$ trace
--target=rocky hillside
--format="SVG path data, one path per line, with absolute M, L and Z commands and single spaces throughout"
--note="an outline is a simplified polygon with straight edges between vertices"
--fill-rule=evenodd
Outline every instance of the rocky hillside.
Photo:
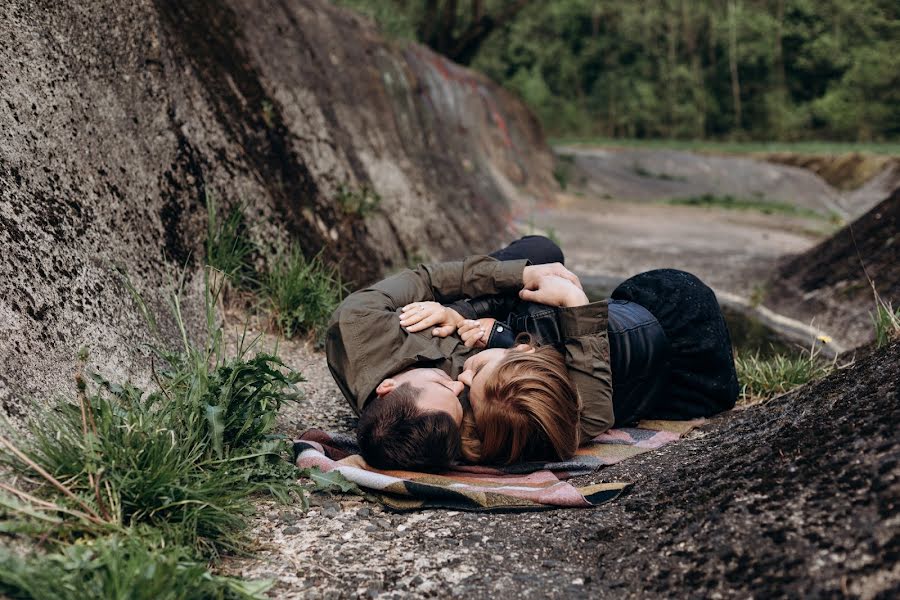
M 452 64 L 421 47 L 385 41 L 368 22 L 323 0 L 255 2 L 248 0 L 99 0 L 90 3 L 13 0 L 0 4 L 0 176 L 0 401 L 9 414 L 21 396 L 51 396 L 70 387 L 74 354 L 87 346 L 95 363 L 127 375 L 137 346 L 146 340 L 144 326 L 114 270 L 126 272 L 151 306 L 160 309 L 165 290 L 186 264 L 190 275 L 199 272 L 206 226 L 205 198 L 211 193 L 223 206 L 242 206 L 256 241 L 268 244 L 295 238 L 309 256 L 320 251 L 339 266 L 346 280 L 357 285 L 417 258 L 445 258 L 496 245 L 519 198 L 543 200 L 554 186 L 551 159 L 536 121 L 523 105 L 479 75 Z M 374 210 L 360 211 L 347 198 L 368 197 Z

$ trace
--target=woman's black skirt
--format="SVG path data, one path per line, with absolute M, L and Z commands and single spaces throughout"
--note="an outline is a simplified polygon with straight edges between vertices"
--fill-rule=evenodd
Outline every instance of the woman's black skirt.
M 639 274 L 623 282 L 612 294 L 613 299 L 627 300 L 642 305 L 657 318 L 669 341 L 671 366 L 669 393 L 664 393 L 648 417 L 666 419 L 684 419 L 710 415 L 733 408 L 739 391 L 730 338 L 723 316 L 713 291 L 694 275 L 676 269 L 660 269 Z

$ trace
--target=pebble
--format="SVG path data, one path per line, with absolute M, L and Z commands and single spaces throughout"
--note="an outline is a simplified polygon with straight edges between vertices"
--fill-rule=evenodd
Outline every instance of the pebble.
M 285 535 L 295 535 L 301 533 L 301 529 L 299 527 L 293 526 L 288 526 L 283 529 L 282 532 Z

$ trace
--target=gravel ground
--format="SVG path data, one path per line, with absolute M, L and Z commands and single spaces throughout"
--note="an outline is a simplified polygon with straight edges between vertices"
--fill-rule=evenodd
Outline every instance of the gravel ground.
M 900 538 L 898 450 L 900 344 L 896 343 L 825 379 L 766 404 L 731 413 L 708 423 L 683 441 L 590 475 L 581 482 L 625 480 L 636 483 L 627 496 L 597 509 L 490 515 L 449 511 L 388 512 L 357 497 L 316 494 L 308 512 L 263 501 L 251 528 L 260 548 L 253 558 L 228 560 L 222 570 L 252 578 L 274 578 L 273 598 L 565 597 L 582 596 L 648 597 L 661 596 L 718 597 L 783 596 L 889 598 L 900 592 Z M 301 344 L 282 342 L 278 353 L 307 377 L 305 402 L 282 412 L 279 426 L 292 436 L 311 426 L 347 431 L 353 426 L 352 414 L 328 374 L 323 354 Z

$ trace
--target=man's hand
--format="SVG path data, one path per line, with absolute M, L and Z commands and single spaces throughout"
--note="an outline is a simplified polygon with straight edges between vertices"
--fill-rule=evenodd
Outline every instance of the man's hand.
M 460 338 L 464 343 L 466 347 L 470 347 L 485 348 L 486 346 L 495 322 L 495 318 L 484 318 L 476 320 L 464 320 L 459 326 L 458 331 Z
M 575 285 L 571 280 L 554 275 L 545 275 L 538 280 L 534 289 L 524 289 L 520 291 L 519 296 L 523 300 L 553 306 L 567 307 L 580 306 L 588 303 L 588 298 L 580 287 Z
M 432 336 L 439 337 L 446 337 L 454 333 L 459 325 L 463 322 L 464 318 L 454 310 L 435 302 L 428 301 L 414 303 L 404 306 L 400 318 L 400 326 L 410 333 L 422 331 L 430 327 L 436 327 L 432 332 Z
M 523 271 L 523 282 L 525 290 L 537 290 L 543 277 L 554 276 L 568 281 L 581 290 L 582 288 L 580 281 L 576 275 L 570 271 L 560 263 L 551 263 L 540 265 L 526 266 Z

